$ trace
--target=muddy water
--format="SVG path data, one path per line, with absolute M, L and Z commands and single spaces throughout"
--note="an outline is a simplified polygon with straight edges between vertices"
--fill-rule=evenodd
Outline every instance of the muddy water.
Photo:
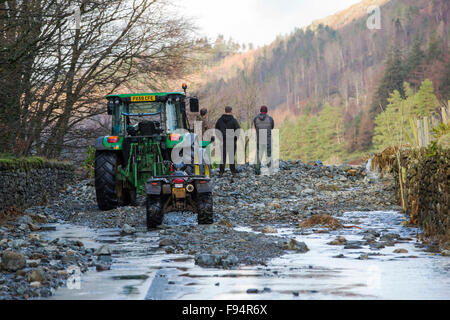
M 355 228 L 320 233 L 320 228 L 304 231 L 280 227 L 274 237 L 295 238 L 306 243 L 310 250 L 303 254 L 287 253 L 282 257 L 271 260 L 266 266 L 241 267 L 236 270 L 206 269 L 196 266 L 191 256 L 166 254 L 158 248 L 159 239 L 158 232 L 142 232 L 133 236 L 121 237 L 118 229 L 94 230 L 68 225 L 57 225 L 56 231 L 46 233 L 47 238 L 63 237 L 80 239 L 88 247 L 97 247 L 107 242 L 113 249 L 113 263 L 110 271 L 98 272 L 92 269 L 82 275 L 79 289 L 59 288 L 51 299 L 232 299 L 450 299 L 450 258 L 428 252 L 416 242 L 416 234 L 421 230 L 403 226 L 404 215 L 396 212 L 349 212 L 340 217 L 346 224 L 358 225 L 362 230 Z M 397 233 L 402 239 L 400 243 L 380 249 L 371 248 L 362 241 L 366 229 L 375 229 L 381 233 Z M 339 235 L 346 238 L 351 248 L 327 245 Z M 175 214 L 166 217 L 166 222 L 184 220 Z M 398 248 L 406 249 L 408 253 L 393 253 Z M 236 227 L 242 231 L 254 232 L 246 227 Z M 196 222 L 186 219 L 185 224 Z

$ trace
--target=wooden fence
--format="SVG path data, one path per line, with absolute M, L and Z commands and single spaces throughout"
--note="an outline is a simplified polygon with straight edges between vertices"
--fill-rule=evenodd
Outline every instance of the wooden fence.
M 428 147 L 432 140 L 433 134 L 432 129 L 436 127 L 441 123 L 448 124 L 450 117 L 449 110 L 443 106 L 441 109 L 441 116 L 438 115 L 429 117 L 425 117 L 417 120 L 417 138 L 419 147 Z

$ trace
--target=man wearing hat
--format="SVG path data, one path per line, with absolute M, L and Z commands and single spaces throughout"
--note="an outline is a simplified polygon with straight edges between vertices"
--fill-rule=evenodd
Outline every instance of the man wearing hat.
M 255 172 L 258 176 L 261 172 L 261 160 L 264 153 L 266 153 L 268 159 L 271 157 L 271 149 L 272 137 L 271 130 L 274 129 L 274 122 L 273 118 L 268 115 L 268 110 L 267 106 L 262 106 L 260 110 L 260 114 L 254 118 L 253 123 L 256 130 L 257 138 L 257 163 L 255 168 Z

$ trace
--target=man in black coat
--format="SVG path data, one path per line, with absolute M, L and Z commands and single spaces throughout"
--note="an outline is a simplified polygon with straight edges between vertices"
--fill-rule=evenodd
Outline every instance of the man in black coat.
M 222 133 L 222 160 L 221 160 L 219 177 L 222 177 L 225 170 L 225 164 L 228 157 L 230 161 L 230 169 L 234 177 L 237 174 L 236 169 L 234 162 L 234 156 L 232 159 L 231 150 L 227 150 L 227 139 L 226 130 L 228 129 L 237 130 L 241 128 L 237 120 L 233 117 L 232 112 L 232 107 L 228 106 L 225 109 L 225 113 L 217 120 L 215 128 Z M 234 149 L 233 155 L 236 153 L 236 146 L 237 138 L 235 135 L 234 137 L 233 145 Z M 232 138 L 228 137 L 228 140 Z

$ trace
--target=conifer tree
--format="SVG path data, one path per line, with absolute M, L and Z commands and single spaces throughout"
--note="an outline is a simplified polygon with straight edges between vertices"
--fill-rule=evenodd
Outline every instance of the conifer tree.
M 436 111 L 439 106 L 439 102 L 434 93 L 434 89 L 433 84 L 429 79 L 425 79 L 422 83 L 420 88 L 415 97 L 415 102 L 417 106 L 417 112 L 416 112 L 418 116 L 430 116 L 432 112 Z
M 394 48 L 389 57 L 386 64 L 386 68 L 383 77 L 379 86 L 375 94 L 374 100 L 373 100 L 371 112 L 377 115 L 382 109 L 386 108 L 390 94 L 396 89 L 403 97 L 404 95 L 403 88 L 403 84 L 405 77 L 405 72 L 402 62 L 402 54 L 398 48 Z

